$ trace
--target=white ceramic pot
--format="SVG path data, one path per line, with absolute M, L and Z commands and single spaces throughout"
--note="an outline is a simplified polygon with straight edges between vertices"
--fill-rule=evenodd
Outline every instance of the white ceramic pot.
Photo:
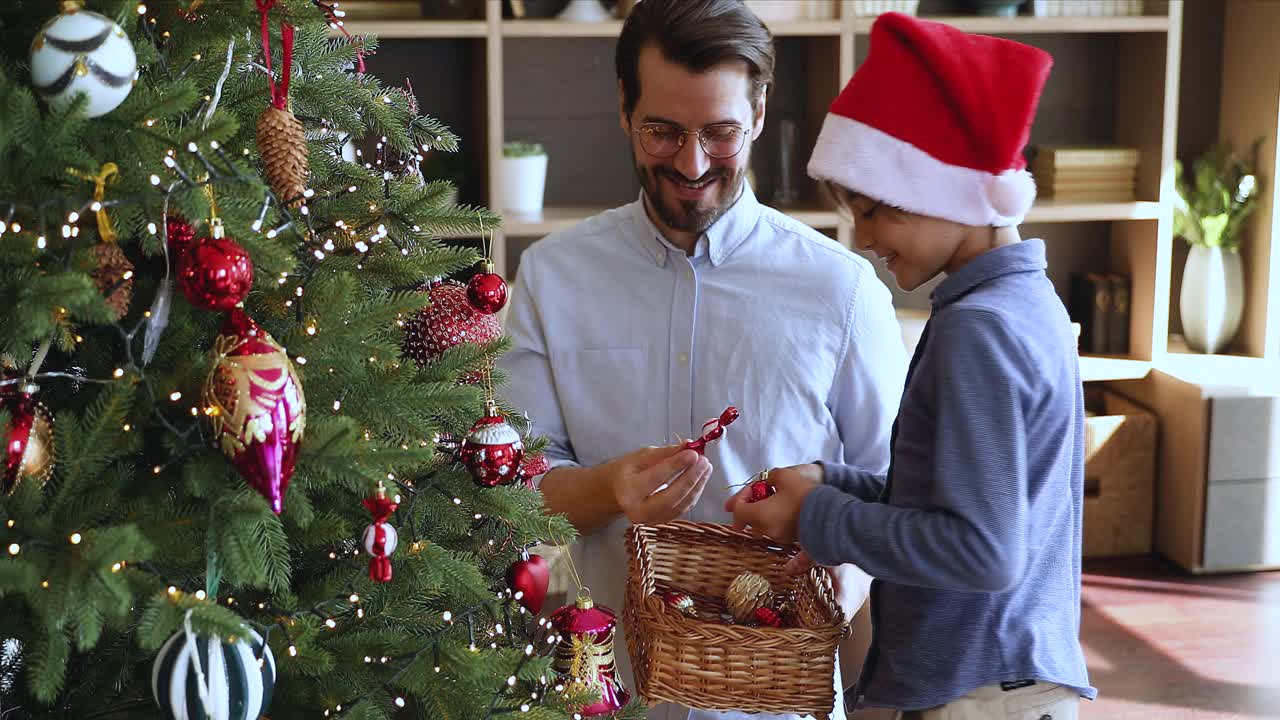
M 548 155 L 518 157 L 504 157 L 501 189 L 504 209 L 509 211 L 526 212 L 538 212 L 542 211 L 548 160 Z
M 1184 335 L 1188 346 L 1193 350 L 1204 353 L 1217 353 L 1232 341 L 1241 322 L 1244 298 L 1244 283 L 1241 257 L 1238 252 L 1225 251 L 1221 248 L 1192 245 L 1184 271 L 1180 299 L 1180 310 Z

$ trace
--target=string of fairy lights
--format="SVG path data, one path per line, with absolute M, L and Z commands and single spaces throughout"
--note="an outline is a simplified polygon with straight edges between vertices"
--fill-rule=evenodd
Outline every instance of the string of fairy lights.
M 50 215 L 58 216 L 57 234 L 66 244 L 65 266 L 69 268 L 81 233 L 80 220 L 125 205 L 161 206 L 160 222 L 149 221 L 145 229 L 168 249 L 168 207 L 173 197 L 223 184 L 261 185 L 261 180 L 240 170 L 231 153 L 217 141 L 187 142 L 184 154 L 171 146 L 159 160 L 165 170 L 149 174 L 147 190 L 105 198 L 68 199 L 65 194 L 33 203 L 0 199 L 0 237 L 32 235 L 37 251 L 50 249 Z M 299 242 L 300 270 L 280 273 L 276 284 L 283 286 L 295 278 L 296 284 L 284 307 L 293 308 L 308 337 L 318 335 L 317 323 L 305 319 L 302 303 L 306 286 L 327 256 L 364 256 L 386 239 L 404 256 L 411 250 L 386 227 L 392 221 L 420 235 L 422 227 L 393 210 L 370 203 L 368 219 L 351 225 L 340 218 L 317 227 L 311 207 L 360 191 L 353 183 L 322 196 L 308 187 L 300 197 L 280 199 L 268 188 L 262 188 L 263 198 L 251 230 L 272 239 L 291 232 Z M 546 699 L 551 682 L 544 675 L 525 701 L 503 704 L 518 683 L 517 677 L 541 645 L 552 646 L 561 639 L 547 619 L 540 617 L 535 630 L 511 622 L 512 605 L 521 614 L 528 613 L 510 589 L 502 589 L 490 600 L 441 614 L 441 626 L 422 636 L 422 647 L 411 655 L 364 657 L 365 664 L 386 666 L 395 672 L 377 687 L 322 712 L 324 717 L 342 717 L 381 688 L 398 708 L 406 707 L 406 697 L 393 687 L 428 653 L 433 654 L 432 671 L 441 673 L 440 641 L 461 622 L 467 622 L 468 649 L 478 653 L 476 621 L 486 615 L 492 625 L 484 631 L 491 649 L 498 650 L 500 637 L 517 649 L 516 627 L 525 628 L 525 647 L 515 671 L 492 695 L 485 717 L 529 711 L 534 703 Z M 34 381 L 57 380 L 106 385 L 126 379 L 144 387 L 151 402 L 152 416 L 179 441 L 179 451 L 151 471 L 157 475 L 207 446 L 200 416 L 211 414 L 212 408 L 189 407 L 193 420 L 183 428 L 164 409 L 178 406 L 184 396 L 178 388 L 166 393 L 157 389 L 134 352 L 134 344 L 144 331 L 153 332 L 150 309 L 131 327 L 111 323 L 123 345 L 124 361 L 108 378 L 91 378 L 79 373 L 39 369 L 53 337 L 47 339 L 25 376 L 0 380 L 0 387 Z M 300 617 L 312 616 L 330 631 L 339 631 L 342 622 L 364 620 L 365 612 L 353 581 L 339 594 L 297 611 L 279 608 L 265 601 L 247 602 L 249 607 L 276 619 L 262 626 L 265 643 L 277 628 L 284 636 L 289 657 L 299 656 L 289 629 Z M 463 501 L 431 481 L 434 471 L 416 483 L 386 475 L 410 500 L 395 511 L 396 522 L 409 521 L 411 555 L 425 549 L 412 518 L 419 488 L 428 487 L 461 508 Z M 151 575 L 174 603 L 188 596 L 208 601 L 206 590 L 170 580 L 152 563 L 122 559 L 109 566 L 112 574 L 133 570 Z M 4 549 L 11 556 L 53 545 L 48 540 L 27 534 L 12 518 L 4 522 L 11 540 Z M 330 27 L 341 31 L 356 47 L 359 72 L 363 72 L 363 49 L 346 30 L 338 4 L 311 0 L 325 15 Z M 169 80 L 179 80 L 206 58 L 197 52 L 175 72 L 162 52 L 157 65 Z M 469 536 L 489 523 L 506 523 L 508 531 L 499 550 L 512 549 L 515 529 L 505 519 L 488 517 L 474 512 Z M 149 40 L 158 46 L 170 36 L 165 30 L 158 39 L 145 2 L 135 6 Z M 157 119 L 146 119 L 136 130 L 165 145 L 173 140 L 156 130 Z M 85 552 L 93 534 L 73 531 L 65 541 Z M 349 562 L 360 554 L 360 547 L 328 553 L 330 561 Z M 390 199 L 394 173 L 385 168 L 381 174 L 383 198 Z M 263 231 L 269 210 L 274 206 L 281 222 Z M 378 141 L 376 166 L 384 166 L 385 135 Z M 411 137 L 419 137 L 423 129 L 415 116 L 408 130 Z M 243 604 L 230 594 L 220 601 L 231 607 Z M 366 170 L 375 169 L 357 149 L 356 156 Z M 136 419 L 121 426 L 124 433 L 137 430 Z M 217 98 L 205 94 L 203 114 Z M 335 414 L 343 407 L 341 395 L 332 403 Z M 293 360 L 305 366 L 307 357 L 290 353 Z M 133 271 L 127 271 L 116 283 L 132 280 Z M 351 140 L 349 133 L 338 140 L 339 149 Z M 432 144 L 423 141 L 421 152 L 431 152 Z M 51 587 L 48 578 L 40 580 L 42 590 Z M 556 682 L 552 690 L 564 693 L 564 685 Z M 380 97 L 385 104 L 394 102 L 389 94 Z M 167 171 L 173 179 L 167 183 L 161 174 Z M 343 247 L 334 242 L 334 235 L 343 238 Z M 485 545 L 498 548 L 492 537 Z M 298 201 L 296 215 L 289 208 Z M 244 147 L 242 158 L 252 154 Z M 62 307 L 59 320 L 68 314 Z

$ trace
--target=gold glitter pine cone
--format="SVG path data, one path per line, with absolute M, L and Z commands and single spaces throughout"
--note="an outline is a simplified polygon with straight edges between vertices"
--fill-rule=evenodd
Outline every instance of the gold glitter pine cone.
M 291 111 L 269 106 L 257 119 L 257 143 L 268 183 L 280 202 L 285 203 L 292 208 L 302 204 L 302 195 L 307 186 L 308 170 L 308 148 L 302 123 Z
M 726 608 L 737 622 L 745 624 L 753 623 L 756 608 L 771 606 L 773 592 L 767 579 L 755 573 L 745 572 L 737 576 L 727 589 L 725 597 Z

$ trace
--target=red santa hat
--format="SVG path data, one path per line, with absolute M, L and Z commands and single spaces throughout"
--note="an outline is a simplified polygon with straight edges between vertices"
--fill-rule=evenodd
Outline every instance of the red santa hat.
M 1038 101 L 1052 64 L 1052 57 L 1042 50 L 1005 39 L 962 32 L 950 26 L 898 13 L 881 14 L 872 27 L 868 57 L 831 105 L 808 166 L 810 177 L 832 182 L 879 201 L 916 213 L 976 226 L 1006 226 L 1022 222 L 1037 193 L 1022 152 L 1028 140 Z

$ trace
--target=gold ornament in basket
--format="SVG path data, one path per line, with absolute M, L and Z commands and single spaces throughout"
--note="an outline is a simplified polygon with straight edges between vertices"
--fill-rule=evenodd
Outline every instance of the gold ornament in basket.
M 819 567 L 798 576 L 787 576 L 783 565 L 801 549 L 719 524 L 676 521 L 662 525 L 636 525 L 629 529 L 626 538 L 630 574 L 624 608 L 624 628 L 638 693 L 647 703 L 667 701 L 695 709 L 809 715 L 824 719 L 834 711 L 837 646 L 848 631 L 827 570 Z M 735 624 L 724 608 L 726 589 L 744 571 L 762 575 L 787 607 L 787 622 L 782 628 Z M 692 616 L 663 599 L 663 593 L 680 593 L 691 598 L 697 611 Z

